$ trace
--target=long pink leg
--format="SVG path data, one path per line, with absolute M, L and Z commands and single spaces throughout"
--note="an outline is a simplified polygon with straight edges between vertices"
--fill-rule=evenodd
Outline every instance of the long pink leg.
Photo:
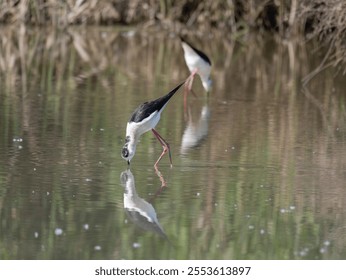
M 193 71 L 191 75 L 190 74 L 190 78 L 187 85 L 188 87 L 188 91 L 190 92 L 192 88 L 192 86 L 195 74 L 197 73 L 197 71 Z
M 197 73 L 197 69 L 196 69 L 192 71 L 190 75 L 186 80 L 187 81 L 185 85 L 185 86 L 189 93 L 191 91 L 194 78 L 194 77 Z
M 186 81 L 187 81 L 185 85 L 184 98 L 184 109 L 186 112 L 187 104 L 187 96 L 190 91 L 191 93 L 193 81 L 194 79 L 195 74 L 196 76 L 197 70 L 196 68 L 190 75 L 187 79 Z
M 169 157 L 171 165 L 171 167 L 173 166 L 172 163 L 171 153 L 169 144 L 163 139 L 155 129 L 152 129 L 152 131 L 158 140 L 161 144 L 163 148 L 163 152 L 162 153 L 154 165 L 155 169 L 158 170 L 157 166 L 162 157 L 167 153 L 168 150 L 169 154 Z

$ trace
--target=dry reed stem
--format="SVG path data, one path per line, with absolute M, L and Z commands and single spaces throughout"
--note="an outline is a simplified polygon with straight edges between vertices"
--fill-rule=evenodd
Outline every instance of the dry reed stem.
M 250 29 L 267 30 L 284 37 L 300 35 L 319 40 L 321 45 L 331 50 L 328 60 L 324 60 L 324 64 L 304 80 L 305 85 L 315 74 L 326 66 L 341 66 L 345 74 L 346 50 L 346 2 L 342 0 L 304 0 L 300 1 L 294 0 L 279 1 L 275 0 L 230 0 L 226 1 L 222 0 L 209 1 L 189 0 L 155 1 L 146 0 L 142 1 L 136 0 L 123 1 L 119 0 L 90 1 L 80 0 L 57 1 L 31 0 L 20 0 L 16 1 L 0 1 L 0 22 L 5 24 L 22 23 L 29 26 L 36 25 L 47 25 L 65 28 L 70 25 L 89 24 L 136 24 L 138 28 L 160 27 L 178 33 L 187 33 L 192 32 L 196 35 L 208 34 L 212 37 L 215 32 L 233 32 L 234 36 L 239 32 L 246 32 Z M 74 42 L 79 54 L 87 61 L 88 57 L 77 37 Z M 4 67 L 4 63 L 11 63 L 11 58 L 5 58 L 10 61 L 5 62 L 4 58 L 0 58 L 0 67 Z

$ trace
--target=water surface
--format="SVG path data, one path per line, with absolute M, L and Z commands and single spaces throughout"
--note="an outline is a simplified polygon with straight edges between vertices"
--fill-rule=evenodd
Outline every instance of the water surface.
M 192 86 L 196 96 L 189 94 L 187 107 L 184 111 L 182 90 L 174 96 L 162 115 L 157 131 L 171 144 L 174 167 L 170 168 L 167 155 L 160 163 L 160 171 L 167 184 L 165 188 L 152 167 L 163 149 L 151 132 L 142 136 L 130 170 L 119 154 L 124 143 L 126 123 L 133 110 L 142 102 L 156 98 L 168 92 L 189 75 L 178 38 L 167 34 L 144 34 L 106 29 L 72 29 L 66 32 L 1 29 L 1 53 L 0 84 L 0 259 L 346 259 L 346 196 L 345 79 L 332 69 L 324 71 L 303 88 L 300 81 L 321 62 L 322 55 L 313 44 L 306 46 L 295 41 L 279 42 L 269 38 L 250 36 L 235 41 L 218 38 L 205 42 L 196 37 L 188 38 L 209 55 L 213 63 L 213 90 L 208 96 L 204 91 L 198 77 Z

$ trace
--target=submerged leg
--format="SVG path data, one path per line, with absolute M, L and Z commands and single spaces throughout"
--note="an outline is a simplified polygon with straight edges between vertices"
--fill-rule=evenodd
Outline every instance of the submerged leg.
M 161 173 L 158 169 L 159 168 L 155 168 L 155 171 L 161 182 L 161 186 L 155 194 L 155 196 L 153 197 L 155 197 L 160 194 L 162 190 L 166 187 L 166 181 Z
M 163 139 L 155 129 L 152 129 L 152 131 L 158 140 L 161 144 L 163 148 L 163 152 L 162 153 L 154 165 L 155 169 L 158 170 L 157 167 L 158 164 L 161 159 L 167 152 L 168 150 L 169 154 L 169 157 L 171 166 L 172 168 L 172 160 L 170 148 L 169 144 Z

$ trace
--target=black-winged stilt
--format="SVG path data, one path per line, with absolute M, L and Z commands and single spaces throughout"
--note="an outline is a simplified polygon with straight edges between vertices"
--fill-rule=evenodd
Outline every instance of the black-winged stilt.
M 172 161 L 170 149 L 169 145 L 159 134 L 154 128 L 159 122 L 161 113 L 171 98 L 185 82 L 184 81 L 167 94 L 155 100 L 141 104 L 133 113 L 130 119 L 127 124 L 126 132 L 125 145 L 123 146 L 121 155 L 129 164 L 135 154 L 137 144 L 139 139 L 141 135 L 150 130 L 151 130 L 155 136 L 161 144 L 163 148 L 163 152 L 162 153 L 154 165 L 154 166 L 157 171 L 157 165 L 165 153 L 169 152 L 169 157 L 172 168 Z
M 187 80 L 186 86 L 190 92 L 191 91 L 193 79 L 196 74 L 200 76 L 204 90 L 207 92 L 211 91 L 212 81 L 210 77 L 212 63 L 208 56 L 203 52 L 199 50 L 194 47 L 184 39 L 180 37 L 183 50 L 184 50 L 184 55 L 185 61 L 188 67 L 191 74 Z

